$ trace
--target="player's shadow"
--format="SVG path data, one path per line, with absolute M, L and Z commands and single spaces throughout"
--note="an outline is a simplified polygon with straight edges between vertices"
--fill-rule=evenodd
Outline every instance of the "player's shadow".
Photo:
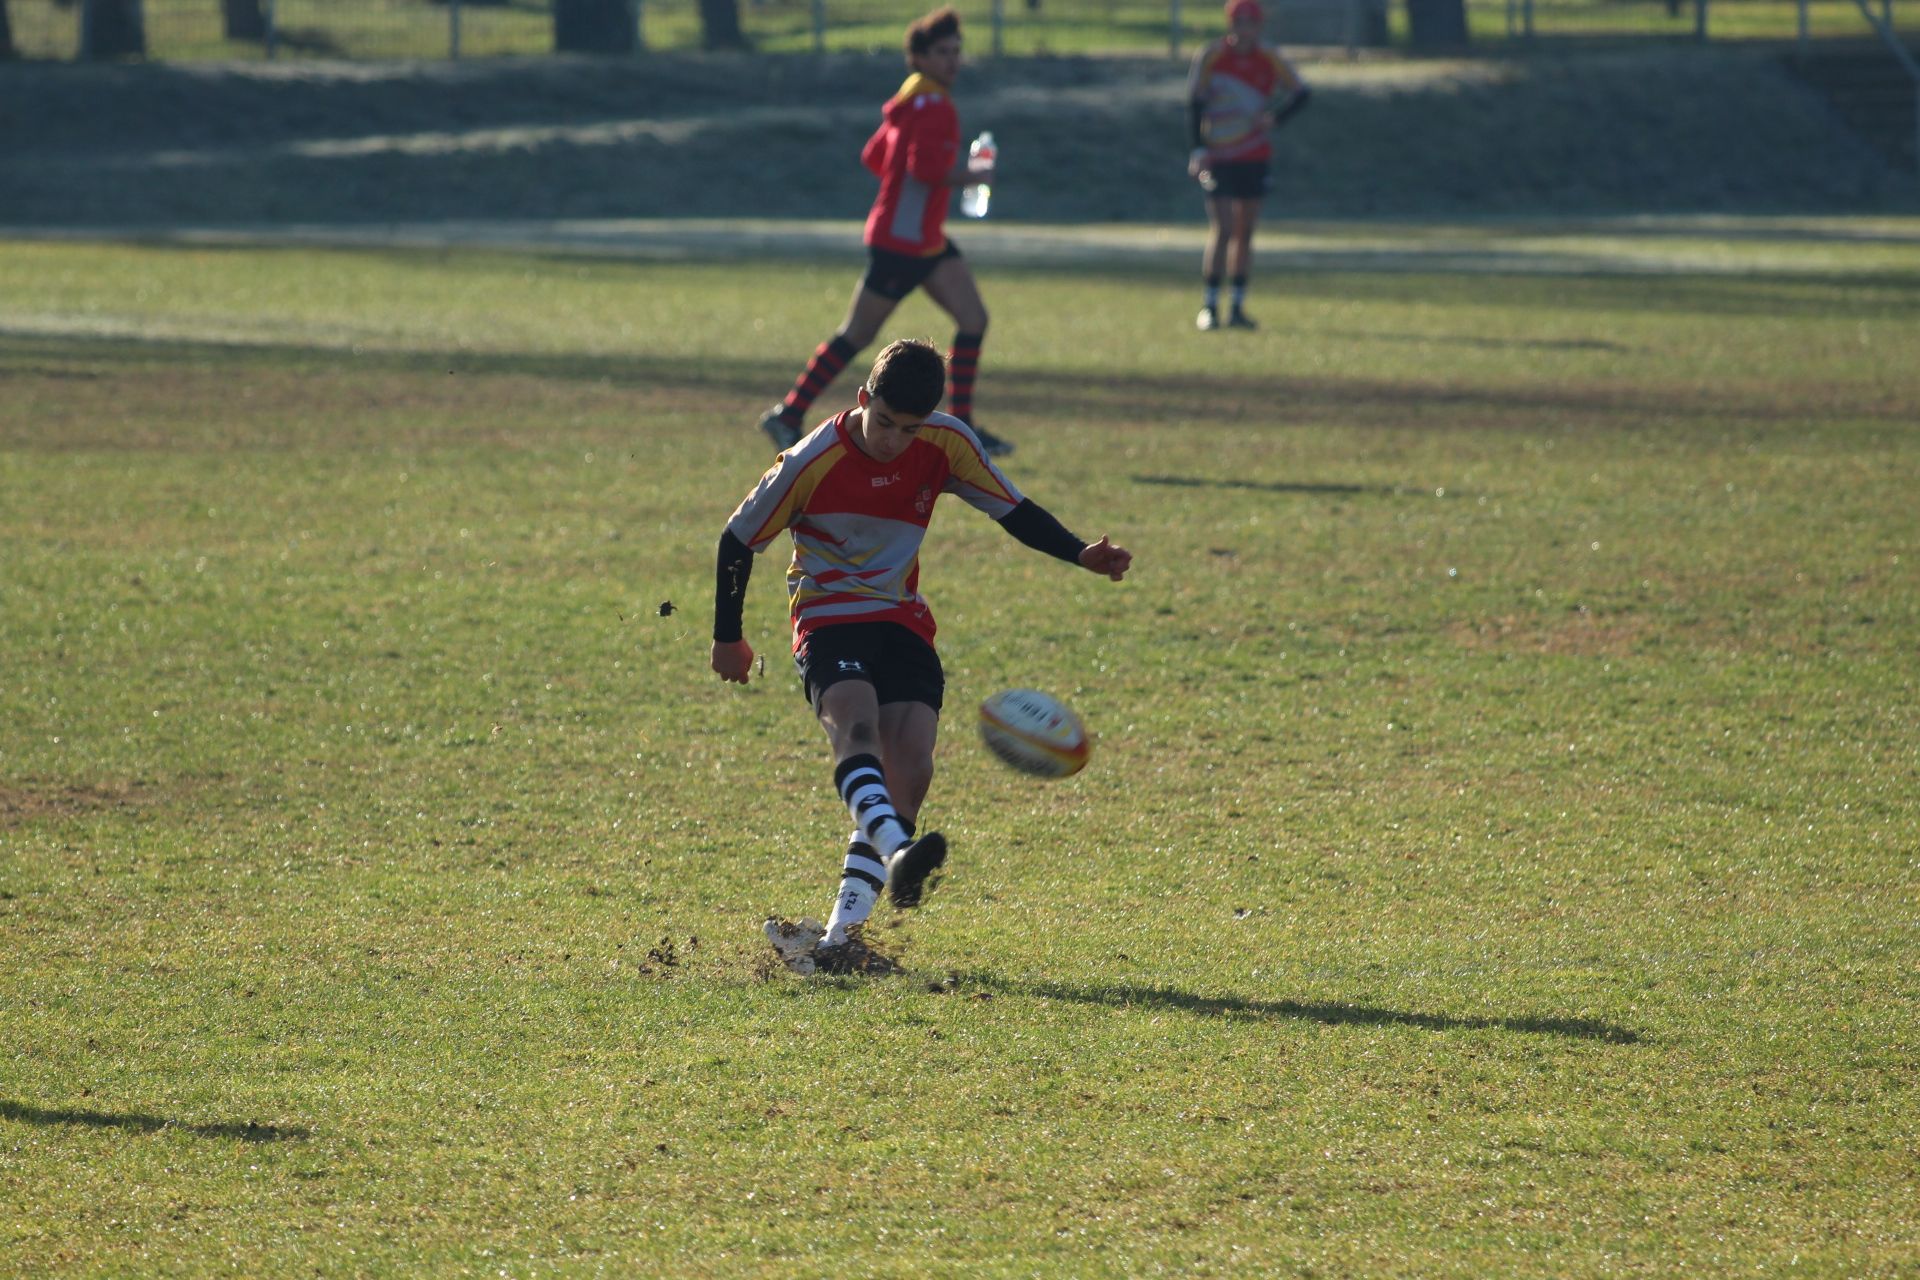
M 1072 986 L 1055 983 L 1015 983 L 990 974 L 961 975 L 961 986 L 974 985 L 987 990 L 1117 1008 L 1144 1005 L 1209 1016 L 1254 1019 L 1297 1019 L 1329 1025 L 1406 1026 L 1430 1031 L 1491 1030 L 1592 1040 L 1613 1044 L 1639 1044 L 1641 1036 L 1633 1030 L 1597 1019 L 1539 1016 L 1477 1017 L 1407 1011 L 1376 1006 L 1285 1000 L 1261 1000 L 1232 996 L 1203 996 L 1164 986 Z
M 1243 489 L 1265 492 L 1316 495 L 1367 495 L 1392 496 L 1399 492 L 1415 492 L 1387 486 L 1370 486 L 1340 483 L 1269 482 L 1240 479 L 1158 475 L 1137 475 L 1132 477 L 1136 484 L 1183 488 Z M 1424 495 L 1430 491 L 1418 490 Z
M 251 1121 L 215 1123 L 185 1123 L 137 1112 L 106 1112 L 87 1109 L 43 1108 L 0 1099 L 0 1120 L 12 1120 L 41 1125 L 69 1125 L 93 1128 L 120 1129 L 148 1133 L 170 1130 L 201 1137 L 262 1143 L 306 1139 L 313 1135 L 305 1127 L 264 1124 Z

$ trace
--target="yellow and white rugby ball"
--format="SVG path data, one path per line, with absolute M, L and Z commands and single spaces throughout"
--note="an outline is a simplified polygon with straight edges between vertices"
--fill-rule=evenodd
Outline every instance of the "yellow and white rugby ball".
M 988 698 L 980 705 L 980 731 L 986 746 L 1000 760 L 1015 770 L 1037 777 L 1055 779 L 1074 775 L 1087 765 L 1092 744 L 1080 719 L 1063 703 L 1045 693 L 1030 689 L 1011 689 Z

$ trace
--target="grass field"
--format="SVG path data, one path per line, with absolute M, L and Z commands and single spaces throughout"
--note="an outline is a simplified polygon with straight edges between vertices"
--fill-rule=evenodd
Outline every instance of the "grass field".
M 845 833 L 821 743 L 786 670 L 778 558 L 762 561 L 747 620 L 767 678 L 743 691 L 705 671 L 714 539 L 767 459 L 750 423 L 841 313 L 847 265 L 0 242 L 0 1272 L 15 1275 L 1913 1276 L 1920 1267 L 1920 666 L 1920 252 L 1832 230 L 1818 270 L 1773 271 L 1769 245 L 1729 237 L 1711 274 L 1269 270 L 1256 284 L 1260 334 L 1196 335 L 1189 270 L 991 268 L 982 420 L 1021 444 L 1009 473 L 1077 530 L 1131 546 L 1138 571 L 1117 587 L 1025 551 L 964 506 L 942 507 L 924 564 L 949 676 L 949 723 L 928 818 L 955 841 L 948 878 L 919 913 L 876 930 L 908 977 L 802 980 L 768 969 L 757 927 L 765 914 L 822 914 Z M 1086 774 L 1048 786 L 1000 770 L 973 738 L 972 703 L 1024 683 L 1067 696 L 1100 737 Z M 891 332 L 945 332 L 916 300 Z

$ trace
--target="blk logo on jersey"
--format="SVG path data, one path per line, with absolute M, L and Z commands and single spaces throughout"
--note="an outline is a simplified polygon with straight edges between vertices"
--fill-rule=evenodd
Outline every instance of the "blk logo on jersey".
M 878 476 L 872 477 L 870 482 L 872 487 L 877 488 L 885 487 L 898 482 L 901 478 L 900 472 L 887 476 Z

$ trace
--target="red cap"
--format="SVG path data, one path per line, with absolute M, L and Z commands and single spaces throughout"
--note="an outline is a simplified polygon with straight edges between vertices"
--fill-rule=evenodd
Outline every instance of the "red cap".
M 1230 24 L 1238 21 L 1243 15 L 1251 17 L 1255 22 L 1264 22 L 1263 10 L 1257 0 L 1227 0 L 1225 7 L 1227 17 Z

